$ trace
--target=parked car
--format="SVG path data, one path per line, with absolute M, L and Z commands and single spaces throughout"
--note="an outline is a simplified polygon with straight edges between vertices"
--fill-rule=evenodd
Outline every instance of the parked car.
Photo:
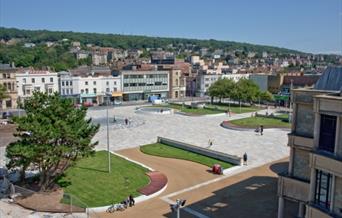
M 122 102 L 120 101 L 114 101 L 114 105 L 122 105 Z
M 2 119 L 7 119 L 13 117 L 13 113 L 11 112 L 3 112 L 2 115 Z
M 83 106 L 86 107 L 92 107 L 93 105 L 93 103 L 91 102 L 83 102 Z

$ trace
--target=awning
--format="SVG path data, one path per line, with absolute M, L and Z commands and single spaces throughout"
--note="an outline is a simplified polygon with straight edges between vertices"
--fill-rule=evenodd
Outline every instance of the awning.
M 114 97 L 122 97 L 123 93 L 121 92 L 112 92 L 111 96 Z

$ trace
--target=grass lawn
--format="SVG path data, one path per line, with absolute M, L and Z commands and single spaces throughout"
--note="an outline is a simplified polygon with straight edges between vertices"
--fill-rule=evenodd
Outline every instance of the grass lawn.
M 230 123 L 237 126 L 251 128 L 255 128 L 263 124 L 264 128 L 290 128 L 291 124 L 287 122 L 285 122 L 280 119 L 273 118 L 267 117 L 248 117 L 250 118 L 246 118 L 235 120 L 230 121 Z
M 238 113 L 236 114 L 242 113 L 253 112 L 260 110 L 260 108 L 255 106 L 249 106 L 241 105 L 241 113 L 240 111 L 240 106 L 235 104 L 230 104 L 230 109 L 232 113 Z M 225 111 L 229 109 L 229 104 L 227 103 L 215 103 L 213 104 L 209 104 L 205 107 L 215 108 L 216 107 L 220 110 L 221 110 Z
M 215 104 L 211 105 L 212 104 L 206 104 L 205 108 L 191 108 L 188 106 L 181 107 L 183 106 L 179 104 L 168 104 L 164 105 L 155 105 L 152 107 L 164 107 L 176 109 L 182 112 L 190 114 L 199 115 L 205 115 L 212 114 L 225 113 L 228 109 L 228 105 L 219 104 Z M 257 111 L 260 109 L 256 107 L 242 106 L 241 109 L 241 113 L 252 112 Z M 231 105 L 230 108 L 231 108 L 231 112 L 236 113 L 240 113 L 240 107 L 237 105 Z
M 219 164 L 225 169 L 229 168 L 233 166 L 231 163 L 224 162 L 213 158 L 198 154 L 174 147 L 159 143 L 153 143 L 155 144 L 151 144 L 145 145 L 140 147 L 140 149 L 143 153 L 156 156 L 171 158 L 187 160 L 195 162 L 211 167 L 215 164 Z
M 282 113 L 284 114 L 275 115 L 280 118 L 287 119 L 289 118 L 289 114 L 287 113 Z
M 81 159 L 73 166 L 67 169 L 64 177 L 60 178 L 57 182 L 63 188 L 65 193 L 69 193 L 77 197 L 89 207 L 105 206 L 115 202 L 119 202 L 125 199 L 130 193 L 134 196 L 141 195 L 136 191 L 149 183 L 149 178 L 145 174 L 148 170 L 140 166 L 115 155 L 111 154 L 111 174 L 108 173 L 108 153 L 104 151 L 95 152 L 95 156 Z M 81 207 L 85 207 L 85 205 L 80 203 L 76 200 L 73 200 L 73 203 Z M 69 199 L 64 198 L 62 201 L 68 204 Z

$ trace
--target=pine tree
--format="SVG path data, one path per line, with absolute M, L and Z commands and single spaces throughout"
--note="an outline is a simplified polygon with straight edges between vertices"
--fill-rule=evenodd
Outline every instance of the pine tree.
M 99 129 L 99 125 L 95 125 L 91 124 L 91 119 L 86 119 L 86 108 L 82 107 L 77 110 L 70 99 L 62 99 L 58 93 L 51 95 L 39 92 L 34 92 L 33 96 L 29 99 L 25 101 L 23 108 L 26 112 L 26 116 L 20 117 L 15 117 L 14 121 L 17 125 L 17 132 L 16 136 L 20 138 L 18 141 L 10 144 L 6 149 L 6 155 L 10 160 L 8 168 L 21 167 L 23 173 L 29 166 L 34 166 L 38 168 L 40 173 L 39 180 L 39 186 L 42 191 L 49 189 L 53 184 L 56 178 L 60 175 L 79 158 L 90 155 L 94 153 L 94 148 L 97 143 L 91 141 L 93 137 Z

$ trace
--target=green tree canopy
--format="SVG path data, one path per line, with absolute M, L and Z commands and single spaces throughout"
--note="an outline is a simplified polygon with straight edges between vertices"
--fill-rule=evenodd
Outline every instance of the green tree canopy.
M 41 190 L 46 190 L 51 187 L 56 177 L 60 175 L 72 164 L 80 157 L 92 155 L 94 146 L 98 143 L 90 141 L 98 130 L 100 126 L 91 124 L 91 119 L 86 119 L 86 108 L 76 109 L 71 100 L 61 98 L 57 92 L 52 95 L 39 92 L 34 92 L 32 97 L 25 101 L 23 108 L 26 112 L 27 116 L 14 118 L 14 121 L 17 125 L 17 131 L 18 141 L 10 144 L 6 149 L 6 155 L 10 160 L 8 168 L 21 167 L 24 172 L 27 167 L 34 166 L 38 168 L 40 173 L 39 182 Z
M 234 97 L 235 99 L 247 101 L 252 102 L 257 100 L 260 90 L 258 86 L 252 81 L 248 79 L 242 78 L 236 84 L 236 88 L 234 91 Z
M 0 84 L 0 102 L 1 104 L 1 100 L 2 100 L 8 97 L 7 93 L 6 92 L 6 87 L 2 84 Z
M 273 101 L 274 100 L 273 95 L 268 91 L 264 91 L 266 92 L 260 92 L 260 99 L 264 101 Z

